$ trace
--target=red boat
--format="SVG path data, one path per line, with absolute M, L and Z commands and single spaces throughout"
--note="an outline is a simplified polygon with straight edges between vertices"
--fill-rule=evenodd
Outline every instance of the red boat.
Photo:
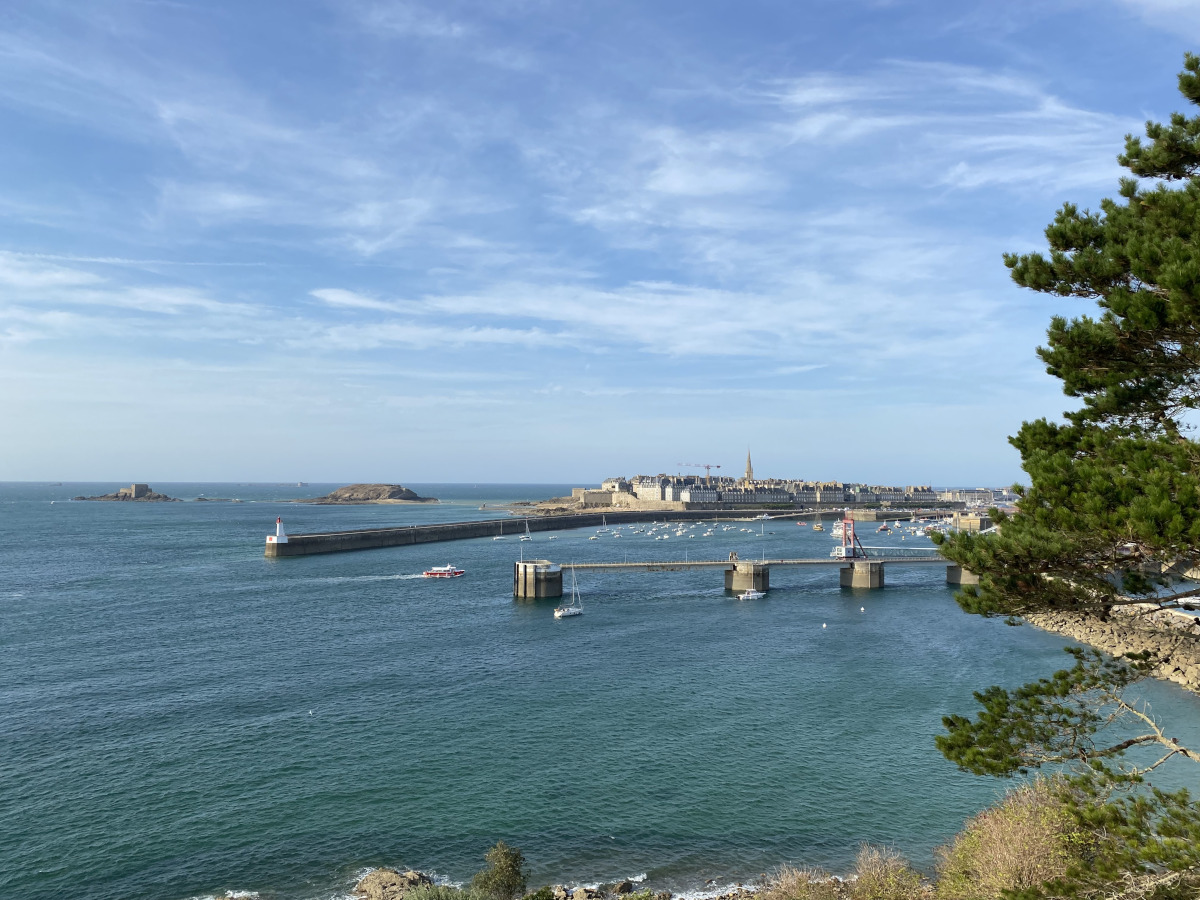
M 448 564 L 444 566 L 434 566 L 422 573 L 423 577 L 430 578 L 448 578 L 457 577 L 463 575 L 465 570 L 460 569 L 452 565 Z

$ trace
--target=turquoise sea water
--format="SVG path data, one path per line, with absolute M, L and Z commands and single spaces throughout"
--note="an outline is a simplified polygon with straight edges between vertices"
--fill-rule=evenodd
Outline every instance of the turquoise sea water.
M 846 869 L 862 841 L 891 843 L 921 866 L 930 867 L 933 849 L 1006 786 L 957 772 L 931 745 L 943 714 L 972 710 L 971 691 L 995 683 L 1014 685 L 1066 664 L 1061 638 L 959 613 L 939 566 L 890 567 L 881 592 L 840 590 L 835 568 L 775 569 L 768 599 L 741 603 L 725 593 L 719 572 L 580 575 L 585 616 L 556 622 L 551 602 L 515 603 L 511 596 L 512 562 L 522 551 L 562 562 L 680 557 L 825 556 L 833 540 L 787 523 L 738 523 L 736 530 L 658 541 L 635 535 L 589 541 L 592 530 L 536 535 L 533 542 L 479 540 L 284 560 L 263 559 L 263 541 L 279 514 L 292 532 L 502 515 L 479 504 L 563 493 L 564 486 L 414 485 L 447 501 L 435 506 L 310 507 L 275 501 L 323 493 L 335 486 L 152 485 L 174 496 L 239 496 L 245 503 L 111 504 L 63 502 L 71 496 L 112 491 L 116 484 L 0 485 L 0 898 L 190 898 L 239 889 L 282 900 L 344 897 L 361 871 L 382 864 L 431 870 L 458 882 L 480 867 L 483 850 L 501 838 L 524 849 L 535 882 L 587 883 L 642 875 L 651 887 L 687 891 L 754 877 L 786 861 Z M 1146 696 L 1193 741 L 1200 702 L 1170 685 L 1153 684 Z M 467 575 L 447 582 L 413 577 L 426 567 L 453 562 Z

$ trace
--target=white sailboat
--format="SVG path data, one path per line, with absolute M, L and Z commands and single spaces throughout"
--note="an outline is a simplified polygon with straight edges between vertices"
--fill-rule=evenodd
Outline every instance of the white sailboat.
M 522 542 L 533 541 L 529 530 L 528 519 L 527 517 L 525 520 L 525 533 L 518 538 Z
M 554 608 L 554 618 L 561 618 L 582 615 L 583 610 L 578 590 L 574 568 L 572 567 L 571 604 Z
M 607 525 L 606 520 L 606 516 L 602 514 L 602 527 L 596 530 L 598 534 L 603 533 L 609 533 L 610 530 Z

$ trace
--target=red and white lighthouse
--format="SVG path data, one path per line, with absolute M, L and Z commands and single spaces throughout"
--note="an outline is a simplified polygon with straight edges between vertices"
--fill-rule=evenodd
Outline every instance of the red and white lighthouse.
M 288 543 L 288 538 L 282 523 L 281 517 L 277 517 L 276 524 L 276 531 L 274 535 L 267 535 L 266 540 L 267 544 L 278 543 Z

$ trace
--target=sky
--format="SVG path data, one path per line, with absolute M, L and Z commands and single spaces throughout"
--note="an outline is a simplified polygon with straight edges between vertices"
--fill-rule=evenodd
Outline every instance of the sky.
M 711 463 L 736 476 L 752 451 L 756 475 L 890 484 L 1005 485 L 1022 479 L 1018 456 L 1006 440 L 1023 422 L 1073 407 L 1035 355 L 1051 316 L 1090 313 L 1087 302 L 1025 292 L 1010 282 L 1001 254 L 1042 249 L 1044 228 L 1064 201 L 1091 208 L 1116 192 L 1123 136 L 1185 107 L 1175 85 L 1185 50 L 1200 50 L 1200 0 L 894 0 L 671 0 L 420 2 L 401 0 L 16 0 L 0 7 L 0 480 L 516 482 L 598 483 L 605 476 L 703 471 L 680 464 Z

